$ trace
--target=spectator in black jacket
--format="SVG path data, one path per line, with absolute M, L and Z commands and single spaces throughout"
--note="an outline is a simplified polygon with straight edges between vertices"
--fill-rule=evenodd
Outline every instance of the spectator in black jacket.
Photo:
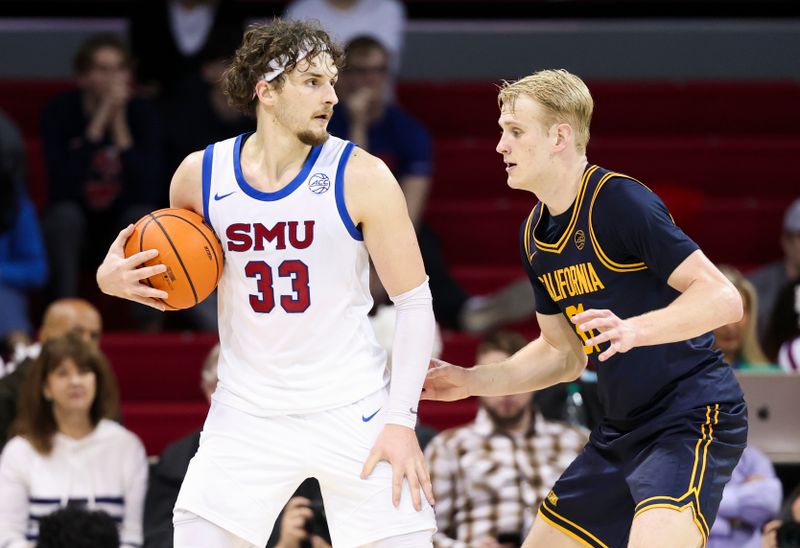
M 153 209 L 161 186 L 162 139 L 157 109 L 150 102 L 131 96 L 131 70 L 130 56 L 124 43 L 114 35 L 93 35 L 81 45 L 74 60 L 77 89 L 58 96 L 45 106 L 42 118 L 42 134 L 49 185 L 49 201 L 44 221 L 44 232 L 53 271 L 59 274 L 52 277 L 52 293 L 55 298 L 78 296 L 81 268 L 87 265 L 92 271 L 105 254 L 105 242 L 111 240 L 121 228 Z

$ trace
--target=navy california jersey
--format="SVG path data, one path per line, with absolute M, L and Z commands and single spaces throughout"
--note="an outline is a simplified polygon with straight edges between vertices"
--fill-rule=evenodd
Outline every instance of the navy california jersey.
M 624 319 L 665 307 L 680 295 L 666 283 L 670 275 L 698 246 L 676 226 L 662 201 L 644 185 L 629 177 L 589 164 L 585 168 L 577 197 L 571 208 L 561 215 L 552 216 L 540 201 L 522 226 L 522 253 L 535 293 L 537 311 L 542 314 L 562 313 L 568 318 L 588 309 L 607 309 Z M 742 394 L 731 368 L 723 361 L 721 353 L 712 348 L 713 335 L 709 333 L 686 341 L 634 348 L 625 353 L 617 353 L 603 363 L 595 358 L 608 347 L 608 343 L 584 349 L 597 368 L 599 392 L 607 420 L 622 427 L 639 423 L 666 411 L 696 408 L 712 403 L 741 401 Z M 576 335 L 585 341 L 597 333 L 582 333 L 576 326 Z

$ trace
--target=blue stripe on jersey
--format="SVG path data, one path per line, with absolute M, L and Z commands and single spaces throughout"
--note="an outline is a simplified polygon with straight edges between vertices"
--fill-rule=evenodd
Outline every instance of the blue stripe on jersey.
M 363 235 L 361 231 L 352 220 L 347 210 L 344 195 L 344 172 L 346 164 L 351 154 L 354 144 L 348 142 L 341 155 L 337 169 L 335 195 L 336 203 L 339 214 L 346 228 L 352 237 L 358 241 L 363 241 Z
M 202 172 L 202 184 L 203 206 L 203 211 L 204 217 L 209 226 L 213 226 L 210 219 L 209 208 L 210 191 L 213 159 L 214 144 L 210 144 L 206 148 L 203 155 Z
M 258 190 L 252 187 L 245 179 L 242 171 L 240 154 L 241 152 L 241 147 L 245 137 L 252 133 L 247 133 L 237 136 L 234 146 L 233 160 L 235 176 L 238 184 L 244 193 L 253 198 L 264 201 L 276 201 L 289 195 L 304 182 L 319 156 L 323 146 L 321 145 L 313 147 L 298 175 L 285 187 L 275 192 L 267 192 Z

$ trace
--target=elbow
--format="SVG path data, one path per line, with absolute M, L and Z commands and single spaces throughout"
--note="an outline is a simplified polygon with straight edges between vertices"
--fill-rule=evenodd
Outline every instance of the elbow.
M 580 348 L 580 352 L 569 353 L 565 358 L 565 364 L 562 378 L 562 382 L 572 382 L 578 380 L 581 376 L 588 362 L 588 357 Z
M 719 300 L 722 311 L 721 317 L 726 320 L 720 325 L 725 325 L 738 322 L 743 318 L 744 311 L 742 298 L 740 293 L 732 284 L 728 283 L 721 290 Z

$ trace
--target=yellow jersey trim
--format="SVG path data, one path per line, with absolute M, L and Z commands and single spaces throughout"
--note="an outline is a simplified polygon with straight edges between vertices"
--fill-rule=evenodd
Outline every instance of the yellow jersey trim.
M 705 542 L 710 530 L 708 523 L 700 509 L 700 494 L 707 462 L 708 449 L 713 439 L 713 427 L 718 424 L 719 410 L 719 404 L 715 404 L 712 409 L 711 405 L 707 405 L 705 423 L 701 425 L 701 436 L 695 445 L 694 460 L 689 485 L 687 491 L 679 497 L 660 496 L 650 497 L 641 501 L 637 504 L 634 517 L 647 508 L 660 504 L 675 508 L 682 504 L 684 509 L 686 499 L 691 497 L 693 501 L 693 510 L 695 522 L 701 530 Z M 647 504 L 657 500 L 662 502 Z M 663 501 L 670 501 L 676 504 L 672 504 Z M 703 448 L 701 458 L 701 445 Z
M 532 223 L 532 219 L 535 211 L 535 206 L 531 211 L 526 222 L 524 230 L 524 247 L 527 259 L 530 263 L 535 252 L 531 252 L 530 242 L 531 236 L 530 228 Z M 545 205 L 540 202 L 540 209 Z
M 561 253 L 569 240 L 576 225 L 586 192 L 588 182 L 591 176 L 600 166 L 592 166 L 585 171 L 582 177 L 580 187 L 576 199 L 572 215 L 566 230 L 555 244 L 550 244 L 540 241 L 536 236 L 536 229 L 543 216 L 543 210 L 546 206 L 542 203 L 540 210 L 540 214 L 533 229 L 533 238 L 537 248 L 547 252 Z
M 576 539 L 587 546 L 594 546 L 587 541 L 588 540 L 582 538 L 574 532 L 570 531 L 563 526 L 556 523 L 542 512 L 543 509 L 552 514 L 592 540 L 601 548 L 608 548 L 608 546 L 587 530 L 562 516 L 550 508 L 546 500 L 544 500 L 538 513 L 540 516 L 544 517 L 547 522 Z
M 588 223 L 591 241 L 597 255 L 603 265 L 610 270 L 617 272 L 633 272 L 647 269 L 646 263 L 642 262 L 626 264 L 616 262 L 611 259 L 605 254 L 600 245 L 593 228 L 593 207 L 600 190 L 609 179 L 615 176 L 629 178 L 618 173 L 608 172 L 599 182 L 594 192 L 590 202 Z M 634 179 L 630 179 L 636 182 L 647 188 L 647 187 Z

